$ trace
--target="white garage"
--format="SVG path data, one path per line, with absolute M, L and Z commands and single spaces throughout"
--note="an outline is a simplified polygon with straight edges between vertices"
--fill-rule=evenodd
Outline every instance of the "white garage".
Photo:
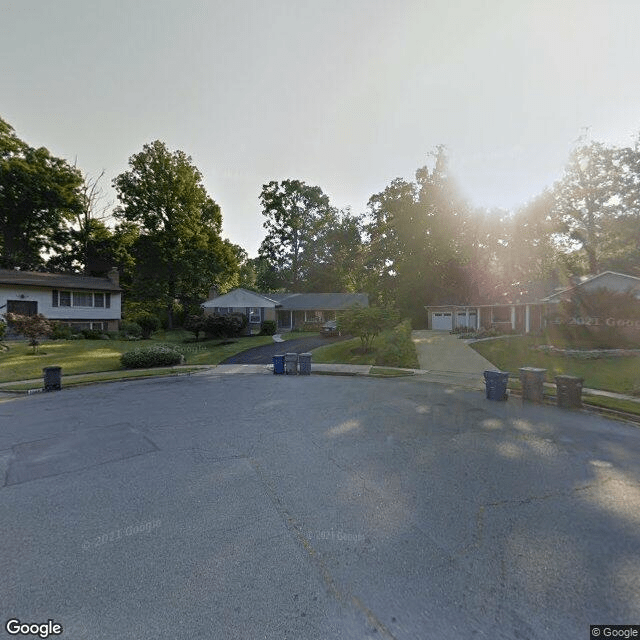
M 443 330 L 452 331 L 452 312 L 432 312 L 432 330 Z

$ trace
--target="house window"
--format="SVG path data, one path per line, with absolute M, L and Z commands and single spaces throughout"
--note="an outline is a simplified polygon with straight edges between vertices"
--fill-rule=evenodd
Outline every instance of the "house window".
M 258 324 L 261 323 L 261 315 L 260 308 L 249 308 L 249 322 L 254 324 Z
M 110 308 L 111 294 L 108 292 L 104 294 L 105 296 L 105 306 L 106 308 Z
M 102 293 L 94 293 L 94 306 L 97 307 L 104 307 L 104 294 Z
M 73 292 L 73 307 L 93 307 L 93 294 L 85 292 Z
M 503 306 L 501 307 L 496 307 L 492 308 L 492 322 L 497 323 L 502 323 L 511 322 L 511 311 L 510 307 Z
M 314 323 L 318 323 L 322 322 L 322 311 L 316 311 L 310 310 L 312 311 L 305 311 L 305 322 Z
M 60 291 L 59 294 L 59 305 L 62 307 L 70 307 L 71 305 L 71 292 L 69 291 Z

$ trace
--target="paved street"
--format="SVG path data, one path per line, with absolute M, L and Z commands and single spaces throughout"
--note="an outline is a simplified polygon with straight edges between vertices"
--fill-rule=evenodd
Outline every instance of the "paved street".
M 183 377 L 91 386 L 10 400 L 0 406 L 0 537 L 0 609 L 4 621 L 13 617 L 30 622 L 59 621 L 70 640 L 305 639 L 525 638 L 529 640 L 589 638 L 589 623 L 639 623 L 640 611 L 640 431 L 635 427 L 553 407 L 487 402 L 481 392 L 425 382 L 421 377 L 388 380 L 326 376 L 225 375 L 214 370 Z

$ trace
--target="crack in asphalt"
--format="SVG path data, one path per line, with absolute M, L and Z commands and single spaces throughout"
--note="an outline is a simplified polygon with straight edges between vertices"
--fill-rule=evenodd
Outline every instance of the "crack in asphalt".
M 397 640 L 397 638 L 364 602 L 355 595 L 339 586 L 322 558 L 309 539 L 302 533 L 302 526 L 290 512 L 278 496 L 276 489 L 264 476 L 260 463 L 254 459 L 248 460 L 266 491 L 273 505 L 287 528 L 294 536 L 316 566 L 329 592 L 339 602 L 344 605 L 350 604 L 363 614 L 369 624 L 377 632 L 381 633 L 381 637 L 387 640 Z

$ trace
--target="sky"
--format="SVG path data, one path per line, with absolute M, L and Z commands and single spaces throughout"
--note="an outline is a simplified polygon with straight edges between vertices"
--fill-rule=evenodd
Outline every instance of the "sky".
M 265 234 L 259 200 L 262 185 L 273 180 L 298 179 L 321 187 L 335 206 L 364 214 L 368 199 L 398 177 L 413 179 L 417 168 L 426 165 L 437 144 L 447 145 L 452 171 L 464 196 L 475 206 L 515 209 L 558 179 L 577 138 L 587 130 L 592 139 L 623 146 L 632 145 L 640 131 L 640 4 L 638 0 L 275 0 L 0 0 L 0 114 L 30 146 L 43 146 L 94 176 L 105 170 L 104 186 L 110 201 L 117 198 L 110 181 L 128 168 L 128 159 L 154 139 L 187 153 L 201 172 L 208 192 L 223 210 L 223 235 L 255 256 Z

